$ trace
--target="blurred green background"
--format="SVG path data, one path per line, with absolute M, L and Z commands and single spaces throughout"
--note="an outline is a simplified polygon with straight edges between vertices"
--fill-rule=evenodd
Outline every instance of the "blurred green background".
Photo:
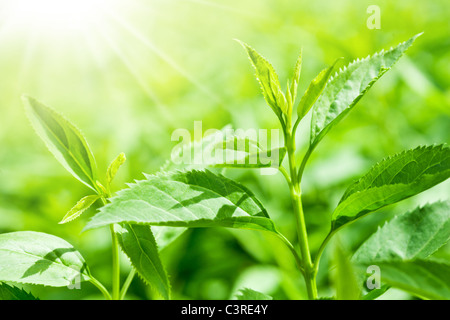
M 98 230 L 81 233 L 82 226 L 95 211 L 91 209 L 81 219 L 66 225 L 57 225 L 65 213 L 89 190 L 64 170 L 34 133 L 24 113 L 19 96 L 26 93 L 62 112 L 83 131 L 96 157 L 99 169 L 105 171 L 110 161 L 122 151 L 129 158 L 115 181 L 116 190 L 126 187 L 124 183 L 143 178 L 142 172 L 154 173 L 165 163 L 176 143 L 171 141 L 171 133 L 178 128 L 193 130 L 194 121 L 203 120 L 203 130 L 231 125 L 236 128 L 277 128 L 277 120 L 264 101 L 245 53 L 235 39 L 245 41 L 270 60 L 277 70 L 283 87 L 302 47 L 304 60 L 299 90 L 301 95 L 313 77 L 337 58 L 343 57 L 345 63 L 393 46 L 420 32 L 425 31 L 398 64 L 377 83 L 350 114 L 320 144 L 306 169 L 303 186 L 305 210 L 313 256 L 328 230 L 331 212 L 348 184 L 385 156 L 419 145 L 449 142 L 450 90 L 450 2 L 446 0 L 357 1 L 219 0 L 126 0 L 97 1 L 98 8 L 91 5 L 80 9 L 71 0 L 72 10 L 50 12 L 43 7 L 49 0 L 34 1 L 37 5 L 24 0 L 0 0 L 0 232 L 31 230 L 50 233 L 64 238 L 80 250 L 95 276 L 110 287 L 110 230 Z M 186 233 L 162 253 L 172 282 L 174 299 L 228 299 L 244 286 L 284 299 L 305 299 L 303 280 L 282 244 L 270 235 L 255 232 L 224 229 L 194 229 Z M 255 192 L 281 230 L 292 242 L 296 239 L 288 188 L 281 175 L 263 176 L 256 172 L 229 169 L 225 175 L 239 180 Z M 347 250 L 353 250 L 385 220 L 427 202 L 449 198 L 450 182 L 445 182 L 424 193 L 365 218 L 343 230 L 339 238 Z M 43 299 L 102 298 L 91 284 L 82 284 L 82 289 L 28 287 Z M 319 295 L 333 295 L 333 278 L 328 274 L 330 250 L 326 250 L 318 277 Z M 129 290 L 129 299 L 156 298 L 137 277 Z M 381 11 L 381 29 L 370 29 L 366 26 L 368 5 L 378 5 Z M 298 134 L 298 147 L 302 152 L 308 139 L 309 124 L 305 119 Z M 393 289 L 382 298 L 413 298 Z M 124 257 L 122 270 L 124 279 L 130 267 Z M 443 257 L 450 257 L 448 246 L 437 253 Z

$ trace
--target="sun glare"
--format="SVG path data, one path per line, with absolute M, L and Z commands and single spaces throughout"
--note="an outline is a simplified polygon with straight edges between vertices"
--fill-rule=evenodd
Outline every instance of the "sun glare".
M 107 0 L 15 0 L 9 2 L 7 10 L 9 18 L 20 24 L 23 27 L 31 27 L 41 29 L 61 30 L 62 29 L 78 29 L 87 27 L 89 23 L 94 22 L 102 17 L 102 13 L 112 5 L 115 1 Z

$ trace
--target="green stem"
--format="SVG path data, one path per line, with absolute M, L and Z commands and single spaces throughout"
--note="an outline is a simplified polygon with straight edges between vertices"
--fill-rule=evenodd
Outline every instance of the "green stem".
M 122 300 L 124 299 L 128 289 L 131 284 L 132 281 L 136 273 L 136 269 L 132 267 L 132 268 L 127 278 L 124 283 L 120 292 L 120 300 Z
M 317 299 L 317 291 L 316 282 L 314 274 L 314 266 L 312 262 L 308 241 L 308 239 L 302 204 L 300 182 L 298 178 L 297 166 L 295 159 L 295 140 L 291 133 L 287 132 L 285 139 L 287 149 L 291 179 L 291 183 L 289 183 L 290 191 L 294 212 L 296 219 L 296 226 L 304 270 L 305 281 L 309 299 Z
M 101 291 L 104 296 L 106 300 L 112 300 L 111 296 L 107 290 L 98 280 L 91 276 L 90 277 L 90 282 L 94 285 Z
M 338 230 L 333 230 L 335 231 L 330 231 L 322 243 L 316 255 L 314 263 L 314 276 L 316 276 L 318 272 L 320 260 L 325 248 L 329 241 L 335 233 Z
M 114 230 L 114 225 L 110 225 L 111 236 L 112 240 L 112 299 L 115 300 L 119 300 L 120 298 L 120 272 L 119 249 L 117 236 Z
M 302 263 L 301 259 L 298 254 L 294 247 L 285 236 L 280 233 L 276 233 L 277 235 L 289 249 L 293 255 L 295 259 L 298 269 L 303 273 L 301 274 L 305 275 L 305 272 Z

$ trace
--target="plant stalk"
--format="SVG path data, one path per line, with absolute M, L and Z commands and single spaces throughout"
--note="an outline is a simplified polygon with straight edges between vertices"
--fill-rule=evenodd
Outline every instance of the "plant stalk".
M 120 298 L 120 270 L 119 251 L 118 240 L 114 230 L 114 225 L 110 225 L 111 236 L 112 240 L 112 299 L 115 300 L 119 300 Z
M 298 171 L 295 159 L 295 140 L 292 134 L 289 131 L 286 136 L 286 144 L 288 156 L 291 180 L 289 184 L 291 197 L 295 216 L 296 218 L 296 226 L 304 271 L 304 276 L 309 299 L 317 299 L 317 289 L 315 277 L 314 266 L 312 262 L 308 241 L 308 239 L 302 204 L 300 183 L 298 177 Z

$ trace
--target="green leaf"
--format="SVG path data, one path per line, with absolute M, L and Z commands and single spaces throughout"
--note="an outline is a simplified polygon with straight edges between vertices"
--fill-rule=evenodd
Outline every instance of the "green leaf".
M 60 163 L 76 178 L 87 186 L 96 191 L 97 171 L 95 160 L 93 155 L 85 139 L 79 130 L 59 113 L 28 96 L 22 96 L 26 112 L 36 132 L 45 143 L 48 148 Z
M 297 60 L 292 77 L 290 85 L 290 88 L 288 85 L 289 93 L 290 91 L 291 100 L 292 104 L 296 101 L 298 85 L 299 81 L 301 72 L 302 62 L 302 51 L 301 51 Z
M 272 300 L 274 299 L 270 296 L 254 290 L 248 288 L 244 288 L 238 291 L 240 292 L 236 295 L 236 296 L 238 300 Z
M 390 69 L 395 63 L 412 44 L 419 34 L 393 48 L 386 52 L 382 51 L 366 58 L 362 60 L 358 59 L 342 69 L 328 82 L 322 94 L 314 105 L 311 123 L 311 136 L 310 145 L 314 148 L 330 129 L 338 123 L 355 105 L 380 77 Z
M 246 168 L 278 168 L 281 164 L 286 154 L 286 148 L 274 148 L 270 150 L 265 150 L 257 140 L 257 137 L 252 136 L 252 132 L 246 132 L 242 130 L 234 130 L 229 126 L 226 127 L 204 137 L 202 140 L 180 145 L 172 152 L 172 161 L 176 164 L 183 164 L 184 167 L 189 169 L 209 167 Z
M 244 48 L 247 52 L 249 58 L 256 72 L 256 77 L 261 87 L 264 98 L 268 104 L 279 118 L 282 119 L 282 114 L 287 114 L 287 102 L 284 94 L 281 88 L 278 77 L 274 68 L 267 60 L 247 44 L 241 41 L 237 40 Z
M 430 204 L 396 217 L 387 223 L 362 244 L 353 256 L 353 261 L 357 263 L 363 263 L 370 264 L 382 261 L 423 259 L 428 257 L 450 240 L 450 201 Z
M 111 198 L 111 203 L 104 207 L 87 223 L 85 230 L 96 228 L 110 224 L 123 222 L 161 226 L 184 227 L 224 227 L 270 231 L 277 232 L 273 222 L 269 218 L 265 209 L 249 190 L 237 183 L 220 175 L 216 175 L 209 171 L 199 171 L 195 170 L 186 172 L 166 172 L 153 175 L 146 175 L 147 180 L 139 181 L 128 189 L 120 191 L 117 197 Z
M 448 263 L 431 260 L 419 260 L 413 261 L 389 261 L 377 263 L 380 269 L 381 278 L 383 282 L 394 287 L 404 290 L 422 298 L 437 300 L 450 300 L 450 283 L 449 279 L 450 271 L 450 266 Z
M 85 261 L 78 251 L 71 245 L 64 240 L 55 236 L 43 233 L 29 231 L 11 232 L 10 233 L 0 234 L 0 281 L 4 281 L 59 287 L 72 285 L 73 281 L 82 281 L 91 280 Z
M 112 162 L 109 166 L 107 170 L 107 176 L 106 174 L 107 184 L 107 189 L 110 190 L 111 183 L 116 175 L 119 168 L 125 163 L 126 159 L 126 157 L 124 153 L 120 153 Z
M 8 284 L 4 283 L 0 283 L 0 300 L 39 300 L 39 299 L 35 297 L 30 293 L 29 293 L 22 289 L 14 286 L 9 286 Z
M 81 199 L 64 217 L 59 223 L 60 224 L 64 224 L 72 221 L 78 218 L 83 213 L 93 205 L 100 197 L 99 195 L 90 195 Z
M 333 260 L 336 267 L 334 279 L 336 290 L 336 300 L 359 300 L 361 293 L 360 287 L 357 276 L 354 269 L 352 264 L 351 264 L 349 255 L 342 247 L 339 242 L 335 247 Z
M 123 225 L 114 225 L 114 229 L 118 237 L 119 242 L 124 252 L 130 259 L 133 266 L 144 281 L 152 286 L 163 298 L 168 299 L 170 298 L 170 285 L 167 274 L 164 268 L 160 258 L 156 242 L 152 232 L 149 226 L 143 225 L 121 224 Z
M 339 59 L 337 59 L 331 66 L 321 71 L 311 82 L 305 93 L 301 99 L 297 108 L 297 113 L 299 118 L 302 119 L 309 111 L 323 91 L 328 81 L 335 66 Z
M 160 251 L 164 249 L 168 246 L 184 233 L 187 229 L 185 228 L 178 228 L 162 226 L 154 226 L 150 228 L 152 232 L 156 241 L 158 247 Z
M 443 145 L 420 147 L 400 153 L 383 160 L 377 164 L 363 177 L 348 188 L 344 194 L 332 215 L 332 230 L 336 230 L 344 225 L 380 208 L 399 201 L 417 194 L 436 185 L 450 177 L 450 148 Z

